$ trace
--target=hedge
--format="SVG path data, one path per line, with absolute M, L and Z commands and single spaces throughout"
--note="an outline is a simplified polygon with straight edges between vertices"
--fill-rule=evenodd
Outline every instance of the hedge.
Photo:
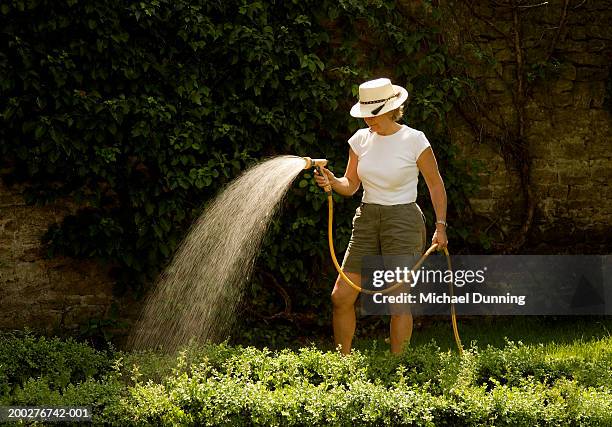
M 152 352 L 130 353 L 116 351 L 100 352 L 74 341 L 5 335 L 0 338 L 0 366 L 27 365 L 11 372 L 28 372 L 28 376 L 10 374 L 3 379 L 6 386 L 0 395 L 0 405 L 73 405 L 92 406 L 95 424 L 138 425 L 344 425 L 437 426 L 441 425 L 490 426 L 572 425 L 604 426 L 612 424 L 612 396 L 609 368 L 612 357 L 612 338 L 608 337 L 563 347 L 531 345 L 509 342 L 502 348 L 472 346 L 462 357 L 453 352 L 440 350 L 435 344 L 407 348 L 401 356 L 395 357 L 374 347 L 356 352 L 349 357 L 308 347 L 293 351 L 232 347 L 225 344 L 186 348 L 175 357 Z M 70 360 L 92 368 L 85 376 L 72 376 L 69 383 L 59 382 L 48 361 Z M 66 364 L 56 363 L 59 370 L 66 369 Z M 105 364 L 82 360 L 106 360 Z M 565 351 L 572 351 L 575 356 L 567 357 Z

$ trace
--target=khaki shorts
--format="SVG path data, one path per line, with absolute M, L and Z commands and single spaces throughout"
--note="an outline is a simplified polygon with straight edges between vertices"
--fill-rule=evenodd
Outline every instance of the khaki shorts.
M 383 205 L 363 203 L 357 208 L 353 221 L 353 231 L 344 258 L 342 265 L 344 272 L 361 273 L 362 257 L 368 255 L 421 255 L 425 249 L 426 235 L 425 218 L 419 206 L 414 202 L 409 204 L 391 205 Z

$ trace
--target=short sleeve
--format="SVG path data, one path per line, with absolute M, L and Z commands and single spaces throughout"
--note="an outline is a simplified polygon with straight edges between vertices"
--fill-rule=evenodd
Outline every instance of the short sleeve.
M 364 138 L 363 129 L 361 129 L 357 131 L 349 138 L 348 143 L 353 150 L 357 155 L 359 157 L 363 154 L 364 148 Z
M 418 131 L 414 140 L 414 147 L 415 161 L 417 160 L 424 150 L 431 146 L 431 145 L 425 135 L 422 131 Z

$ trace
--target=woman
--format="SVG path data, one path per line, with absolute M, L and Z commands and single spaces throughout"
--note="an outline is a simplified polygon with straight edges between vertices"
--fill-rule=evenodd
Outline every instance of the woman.
M 420 170 L 428 187 L 437 219 L 431 244 L 437 243 L 440 250 L 447 246 L 446 225 L 447 202 L 445 188 L 431 147 L 424 133 L 396 122 L 403 116 L 402 104 L 408 99 L 408 93 L 403 87 L 391 84 L 390 79 L 382 78 L 365 82 L 359 86 L 359 102 L 352 107 L 350 114 L 354 117 L 363 118 L 368 127 L 358 130 L 349 140 L 349 158 L 344 176 L 339 178 L 326 168 L 321 168 L 325 176 L 316 173 L 317 185 L 323 187 L 329 183 L 334 191 L 345 196 L 352 196 L 363 183 L 363 197 L 354 217 L 352 235 L 342 264 L 343 270 L 349 279 L 361 286 L 361 260 L 364 255 L 421 255 L 425 248 L 425 226 L 423 213 L 416 203 L 418 176 Z M 354 304 L 359 293 L 338 276 L 331 297 L 333 305 L 333 326 L 335 343 L 343 354 L 349 354 L 356 324 Z M 412 314 L 407 314 L 391 315 L 390 332 L 391 353 L 400 353 L 405 343 L 409 342 L 412 332 Z

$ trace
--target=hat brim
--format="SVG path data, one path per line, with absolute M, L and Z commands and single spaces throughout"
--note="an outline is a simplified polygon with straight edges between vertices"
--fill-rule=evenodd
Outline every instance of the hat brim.
M 395 91 L 400 93 L 400 97 L 388 101 L 380 111 L 376 114 L 372 114 L 372 111 L 379 107 L 383 103 L 373 104 L 362 104 L 358 102 L 351 108 L 350 115 L 354 117 L 361 118 L 379 116 L 395 109 L 402 105 L 408 99 L 408 91 L 404 88 L 398 85 L 392 85 Z

